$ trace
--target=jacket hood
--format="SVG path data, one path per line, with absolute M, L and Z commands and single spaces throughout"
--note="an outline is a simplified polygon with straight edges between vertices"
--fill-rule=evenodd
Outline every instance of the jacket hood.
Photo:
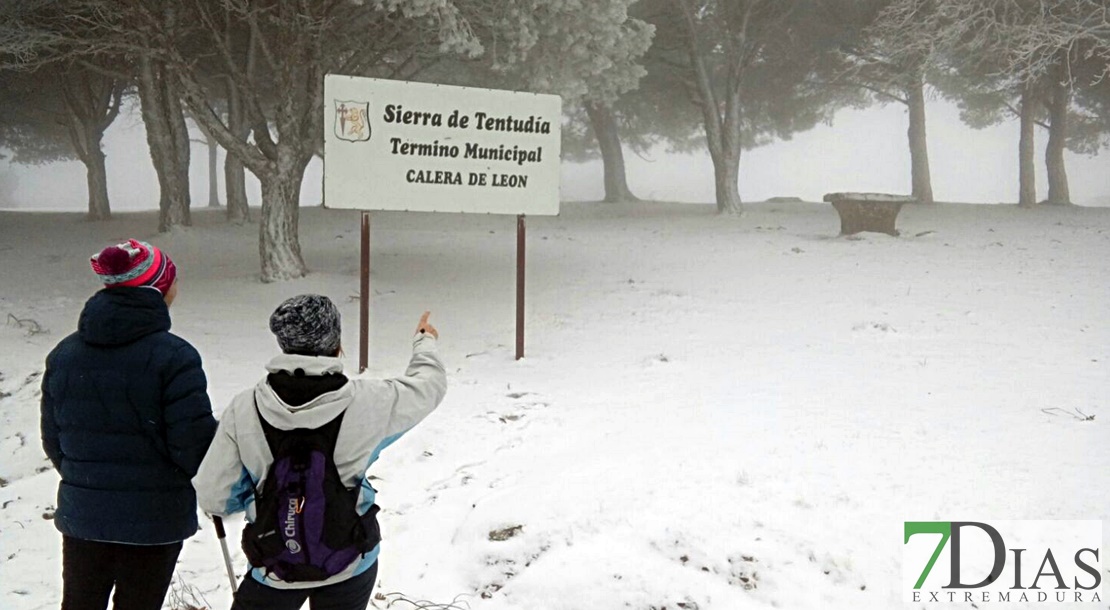
M 336 390 L 324 393 L 301 405 L 291 405 L 286 403 L 269 383 L 268 378 L 264 378 L 254 389 L 254 398 L 259 411 L 271 425 L 280 430 L 288 430 L 296 428 L 316 428 L 322 426 L 333 419 L 349 406 L 353 399 L 352 384 L 348 382 Z M 282 354 L 272 359 L 265 367 L 270 374 L 284 374 L 313 377 L 342 374 L 344 366 L 339 358 Z
M 101 346 L 113 346 L 129 344 L 152 333 L 170 331 L 171 325 L 168 308 L 161 293 L 155 289 L 146 287 L 120 287 L 101 290 L 92 296 L 86 303 L 79 319 L 78 334 L 85 343 Z

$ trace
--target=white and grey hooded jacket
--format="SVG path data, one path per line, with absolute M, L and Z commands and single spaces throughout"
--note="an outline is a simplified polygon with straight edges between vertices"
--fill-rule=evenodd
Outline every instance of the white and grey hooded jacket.
M 447 393 L 445 368 L 436 353 L 436 339 L 430 335 L 422 334 L 414 338 L 413 356 L 403 377 L 382 380 L 352 379 L 338 389 L 321 395 L 301 406 L 291 406 L 282 401 L 264 377 L 254 388 L 236 396 L 220 418 L 215 438 L 193 481 L 200 508 L 209 514 L 223 516 L 244 510 L 249 521 L 255 520 L 253 488 L 260 489 L 273 458 L 258 419 L 259 411 L 276 429 L 316 428 L 328 423 L 346 409 L 337 440 L 334 457 L 340 476 L 349 488 L 360 487 L 358 510 L 362 515 L 374 504 L 376 493 L 366 478 L 366 472 L 382 451 L 432 412 Z M 302 371 L 306 376 L 319 376 L 343 372 L 341 359 L 284 354 L 274 358 L 265 366 L 269 373 Z M 348 579 L 370 568 L 377 559 L 380 548 L 376 547 L 344 571 L 324 581 L 305 583 L 287 583 L 256 568 L 253 573 L 256 580 L 276 588 L 302 588 L 323 586 Z

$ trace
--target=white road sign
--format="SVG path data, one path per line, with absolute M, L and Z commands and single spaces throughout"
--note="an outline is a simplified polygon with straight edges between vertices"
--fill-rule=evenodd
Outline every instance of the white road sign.
M 559 210 L 559 181 L 561 101 L 559 96 L 334 75 L 325 77 L 325 111 L 324 206 L 329 208 L 541 215 L 556 215 Z

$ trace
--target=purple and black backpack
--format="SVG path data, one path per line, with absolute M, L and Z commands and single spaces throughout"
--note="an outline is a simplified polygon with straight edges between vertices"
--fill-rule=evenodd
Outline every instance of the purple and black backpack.
M 322 427 L 314 429 L 278 430 L 257 413 L 274 460 L 268 470 L 261 490 L 255 489 L 256 520 L 244 528 L 242 546 L 252 566 L 264 569 L 286 582 L 307 582 L 324 580 L 344 570 L 362 554 L 372 550 L 381 539 L 376 517 L 379 507 L 374 505 L 363 515 L 359 515 L 356 507 L 359 488 L 348 489 L 341 480 L 333 455 L 344 412 Z

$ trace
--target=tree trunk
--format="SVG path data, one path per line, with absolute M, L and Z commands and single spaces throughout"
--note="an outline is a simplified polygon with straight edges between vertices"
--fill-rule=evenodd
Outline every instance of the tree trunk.
M 1046 203 L 1057 205 L 1070 205 L 1070 195 L 1064 155 L 1066 148 L 1068 133 L 1068 111 L 1070 103 L 1070 92 L 1063 66 L 1059 66 L 1055 71 L 1051 85 L 1052 97 L 1048 104 L 1050 116 L 1049 138 L 1046 145 L 1045 158 L 1048 182 L 1048 194 Z
M 726 151 L 720 155 L 712 156 L 714 170 L 717 211 L 722 214 L 742 215 L 742 205 L 738 187 L 740 154 L 738 150 L 730 152 Z
M 604 171 L 605 202 L 639 201 L 628 188 L 625 165 L 618 127 L 611 106 L 588 102 L 584 105 L 602 155 Z
M 1027 83 L 1023 87 L 1021 95 L 1020 109 L 1019 170 L 1019 205 L 1026 206 L 1036 205 L 1035 170 L 1034 166 L 1035 146 L 1035 96 L 1033 85 Z
M 164 232 L 178 225 L 191 226 L 191 218 L 190 209 L 191 205 L 190 188 L 188 172 L 190 155 L 188 134 L 183 111 L 178 97 L 172 93 L 175 89 L 168 85 L 164 101 L 164 116 L 169 129 L 169 138 L 164 142 L 169 149 L 165 158 L 167 163 L 164 174 L 169 179 L 168 188 L 170 194 L 166 201 L 166 206 L 161 209 L 159 231 Z
M 107 189 L 106 158 L 101 146 L 104 129 L 86 123 L 70 105 L 68 126 L 71 142 L 79 158 L 86 168 L 88 199 L 87 220 L 94 221 L 110 220 L 111 216 L 110 206 Z M 67 95 L 67 101 L 71 99 Z
M 218 145 L 214 138 L 206 135 L 206 139 L 208 147 L 208 208 L 218 208 L 222 206 L 219 199 L 218 170 Z
M 307 274 L 307 268 L 302 257 L 298 233 L 300 188 L 307 159 L 297 160 L 283 150 L 279 150 L 279 161 L 259 178 L 262 184 L 262 206 L 260 226 L 260 252 L 263 283 L 300 278 Z
M 702 112 L 707 144 L 714 167 L 717 210 L 719 214 L 742 215 L 742 206 L 738 188 L 739 164 L 742 149 L 741 132 L 741 83 L 746 57 L 735 54 L 728 55 L 724 67 L 730 87 L 724 93 L 724 115 L 722 116 L 718 93 L 703 55 L 698 24 L 692 6 L 684 0 L 675 0 L 685 26 L 688 57 L 694 74 L 697 91 L 697 104 Z M 742 38 L 747 35 L 747 20 L 737 34 Z
M 244 166 L 238 156 L 230 152 L 226 153 L 224 169 L 227 206 L 227 221 L 239 224 L 250 220 L 249 206 L 246 191 Z M 245 121 L 240 94 L 234 84 L 228 84 L 228 129 L 239 140 L 246 141 L 249 133 L 249 128 Z
M 177 196 L 170 201 L 174 205 L 170 213 L 181 225 L 191 226 L 190 208 L 191 203 L 189 171 L 191 144 L 182 101 L 175 78 L 167 69 L 163 67 L 164 74 L 163 81 L 166 89 L 165 102 L 166 114 L 169 124 L 174 147 L 173 166 Z
M 225 158 L 224 170 L 227 205 L 227 221 L 239 224 L 250 221 L 250 215 L 245 183 L 246 175 L 243 165 L 234 155 L 228 154 Z
M 724 116 L 719 133 L 718 145 L 711 148 L 711 157 L 714 163 L 715 185 L 718 213 L 740 216 L 743 212 L 738 184 L 739 178 L 739 167 L 742 151 L 742 130 L 741 89 L 736 87 L 726 95 Z M 715 147 L 717 152 L 712 152 Z
M 183 109 L 172 82 L 172 78 L 165 66 L 147 57 L 141 57 L 139 87 L 141 111 L 153 162 L 160 186 L 159 214 L 159 232 L 166 232 L 178 225 L 191 225 L 188 173 L 189 155 L 189 144 Z
M 92 222 L 111 219 L 110 204 L 107 189 L 106 158 L 102 148 L 103 134 L 118 114 L 122 87 L 113 81 L 95 77 L 79 70 L 67 70 L 60 77 L 58 85 L 66 110 L 65 124 L 71 144 L 77 156 L 86 167 L 88 218 Z
M 703 112 L 707 143 L 714 168 L 715 194 L 718 213 L 739 216 L 744 214 L 738 187 L 740 158 L 742 153 L 739 90 L 730 93 L 725 104 L 725 114 L 723 118 L 710 106 L 704 102 L 701 103 Z
M 924 88 L 924 82 L 917 79 L 907 90 L 907 95 L 909 111 L 909 120 L 908 137 L 911 160 L 912 196 L 920 203 L 930 204 L 934 202 L 931 181 L 931 176 L 927 145 Z
M 82 160 L 86 166 L 88 197 L 88 210 L 87 219 L 97 221 L 110 219 L 111 215 L 107 187 L 107 178 L 105 160 L 105 156 L 101 149 L 101 141 L 102 133 L 93 133 L 89 129 L 88 140 L 90 145 L 87 153 Z

